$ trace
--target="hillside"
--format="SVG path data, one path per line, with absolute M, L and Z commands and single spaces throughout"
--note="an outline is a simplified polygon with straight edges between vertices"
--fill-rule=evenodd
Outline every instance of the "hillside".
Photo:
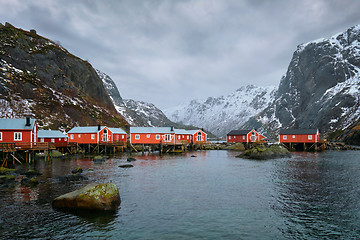
M 127 124 L 126 120 L 116 111 L 98 75 L 89 63 L 71 54 L 64 48 L 50 40 L 36 34 L 35 30 L 27 31 L 16 28 L 6 22 L 5 26 L 0 23 L 0 118 L 15 118 L 30 115 L 38 120 L 40 127 L 67 130 L 74 126 L 85 125 L 103 124 L 120 127 Z

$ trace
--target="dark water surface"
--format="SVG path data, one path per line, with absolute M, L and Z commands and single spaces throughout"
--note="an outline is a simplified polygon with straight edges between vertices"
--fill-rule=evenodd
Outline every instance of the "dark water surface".
M 313 153 L 298 153 L 289 158 L 264 161 L 257 161 L 235 158 L 236 152 L 224 151 L 201 151 L 188 154 L 184 156 L 138 156 L 133 168 L 125 169 L 117 167 L 126 161 L 126 156 L 113 158 L 101 163 L 94 163 L 91 159 L 79 158 L 54 160 L 46 164 L 38 160 L 35 166 L 30 166 L 44 174 L 40 177 L 41 183 L 33 189 L 18 186 L 12 189 L 0 189 L 0 239 L 7 239 L 360 239 L 360 151 Z M 119 188 L 122 201 L 120 209 L 115 214 L 76 214 L 57 211 L 50 206 L 53 198 L 93 182 L 110 182 L 115 183 Z M 61 183 L 56 180 L 57 176 L 66 175 L 79 166 L 85 170 L 83 174 L 89 178 L 87 182 L 69 183 Z M 189 157 L 193 154 L 198 157 Z

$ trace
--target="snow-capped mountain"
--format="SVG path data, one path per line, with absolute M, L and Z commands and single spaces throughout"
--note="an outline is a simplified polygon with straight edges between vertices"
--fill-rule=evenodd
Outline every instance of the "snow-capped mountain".
M 169 119 L 175 122 L 187 125 L 192 125 L 206 129 L 218 136 L 225 136 L 230 131 L 234 129 L 238 129 L 251 117 L 259 113 L 271 103 L 274 99 L 276 89 L 274 86 L 268 87 L 257 87 L 253 85 L 250 85 L 239 88 L 234 92 L 226 96 L 215 97 L 210 97 L 205 100 L 193 100 L 187 103 L 171 108 L 164 110 Z
M 96 70 L 98 76 L 102 79 L 103 83 L 105 89 L 109 95 L 114 105 L 116 110 L 127 120 L 130 125 L 135 126 L 178 126 L 169 120 L 161 110 L 157 108 L 154 104 L 145 102 L 128 99 L 122 99 L 118 89 L 111 77 L 104 73 L 99 70 Z
M 359 124 L 360 114 L 360 26 L 355 26 L 342 33 L 337 34 L 329 38 L 312 41 L 308 43 L 299 45 L 294 53 L 286 73 L 281 80 L 275 100 L 271 105 L 258 115 L 247 123 L 248 127 L 256 122 L 271 131 L 275 131 L 280 128 L 318 128 L 323 135 L 339 130 L 341 131 L 353 127 Z

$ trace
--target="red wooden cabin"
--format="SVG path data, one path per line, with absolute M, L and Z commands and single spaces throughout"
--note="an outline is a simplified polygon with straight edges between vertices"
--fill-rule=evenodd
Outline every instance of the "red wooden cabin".
M 113 129 L 117 133 L 113 134 L 112 128 L 109 128 L 105 126 L 99 126 L 101 125 L 97 126 L 77 127 L 75 127 L 68 132 L 68 141 L 80 144 L 89 144 L 110 143 L 114 141 L 114 134 L 115 136 L 115 141 L 119 141 L 123 139 L 126 141 L 126 134 L 123 130 L 122 132 L 117 128 Z
M 64 134 L 61 132 L 57 130 L 39 130 L 38 133 L 38 142 L 50 142 L 54 143 L 55 146 L 62 146 L 68 143 L 68 137 Z
M 127 133 L 123 130 L 120 128 L 109 128 L 109 129 L 112 133 L 113 134 L 112 137 L 112 142 L 122 142 L 126 143 L 127 141 Z
M 230 131 L 227 135 L 227 142 L 232 142 L 236 143 L 238 142 L 245 143 L 254 142 L 258 142 L 265 139 L 265 136 L 264 136 L 256 131 L 257 130 L 251 129 L 253 130 L 234 130 Z
M 175 144 L 175 132 L 173 127 L 130 127 L 130 143 L 135 144 L 161 144 L 159 143 L 168 144 Z
M 191 135 L 191 139 L 192 143 L 196 144 L 197 143 L 205 143 L 207 140 L 207 135 L 203 130 L 199 129 L 197 130 L 187 130 Z
M 314 143 L 319 142 L 319 133 L 318 129 L 282 129 L 284 130 L 280 130 L 279 137 L 279 142 L 282 143 Z
M 26 119 L 0 119 L 0 142 L 7 143 L 13 143 L 11 142 L 20 143 L 33 143 L 37 142 L 38 127 L 35 119 L 31 119 L 30 117 L 26 117 Z

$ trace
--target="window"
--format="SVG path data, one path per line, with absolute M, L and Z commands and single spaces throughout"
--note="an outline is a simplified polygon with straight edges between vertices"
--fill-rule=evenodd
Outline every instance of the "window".
M 187 136 L 188 141 L 189 140 L 189 136 Z
M 229 136 L 229 140 L 231 140 L 231 136 Z
M 78 138 L 81 138 L 81 134 L 78 134 Z
M 245 136 L 243 136 L 243 140 L 245 140 Z
M 312 135 L 308 135 L 308 140 L 312 140 Z
M 292 135 L 292 138 L 295 138 L 295 135 Z
M 180 134 L 178 137 L 179 141 L 181 138 Z
M 139 140 L 140 139 L 140 135 L 136 134 L 138 135 L 135 135 L 135 139 Z
M 95 138 L 95 134 L 92 134 L 91 137 L 92 140 L 96 139 Z
M 59 138 L 58 140 L 61 141 L 63 139 Z
M 54 137 L 53 139 L 52 137 L 51 142 L 54 143 L 55 141 Z
M 124 135 L 122 135 L 122 139 L 124 139 Z
M 287 139 L 287 135 L 284 135 L 283 138 L 283 140 L 286 140 Z
M 74 135 L 72 133 L 70 136 L 70 139 L 74 139 Z
M 147 134 L 147 138 L 150 138 L 150 134 Z
M 156 135 L 156 140 L 160 140 L 160 135 Z
M 22 133 L 20 132 L 15 132 L 14 135 L 14 141 L 21 141 L 22 139 Z
M 0 141 L 2 141 L 2 132 L 0 132 Z
M 165 141 L 171 141 L 171 134 L 165 134 Z
M 42 138 L 41 137 L 40 142 L 44 142 L 44 138 Z

